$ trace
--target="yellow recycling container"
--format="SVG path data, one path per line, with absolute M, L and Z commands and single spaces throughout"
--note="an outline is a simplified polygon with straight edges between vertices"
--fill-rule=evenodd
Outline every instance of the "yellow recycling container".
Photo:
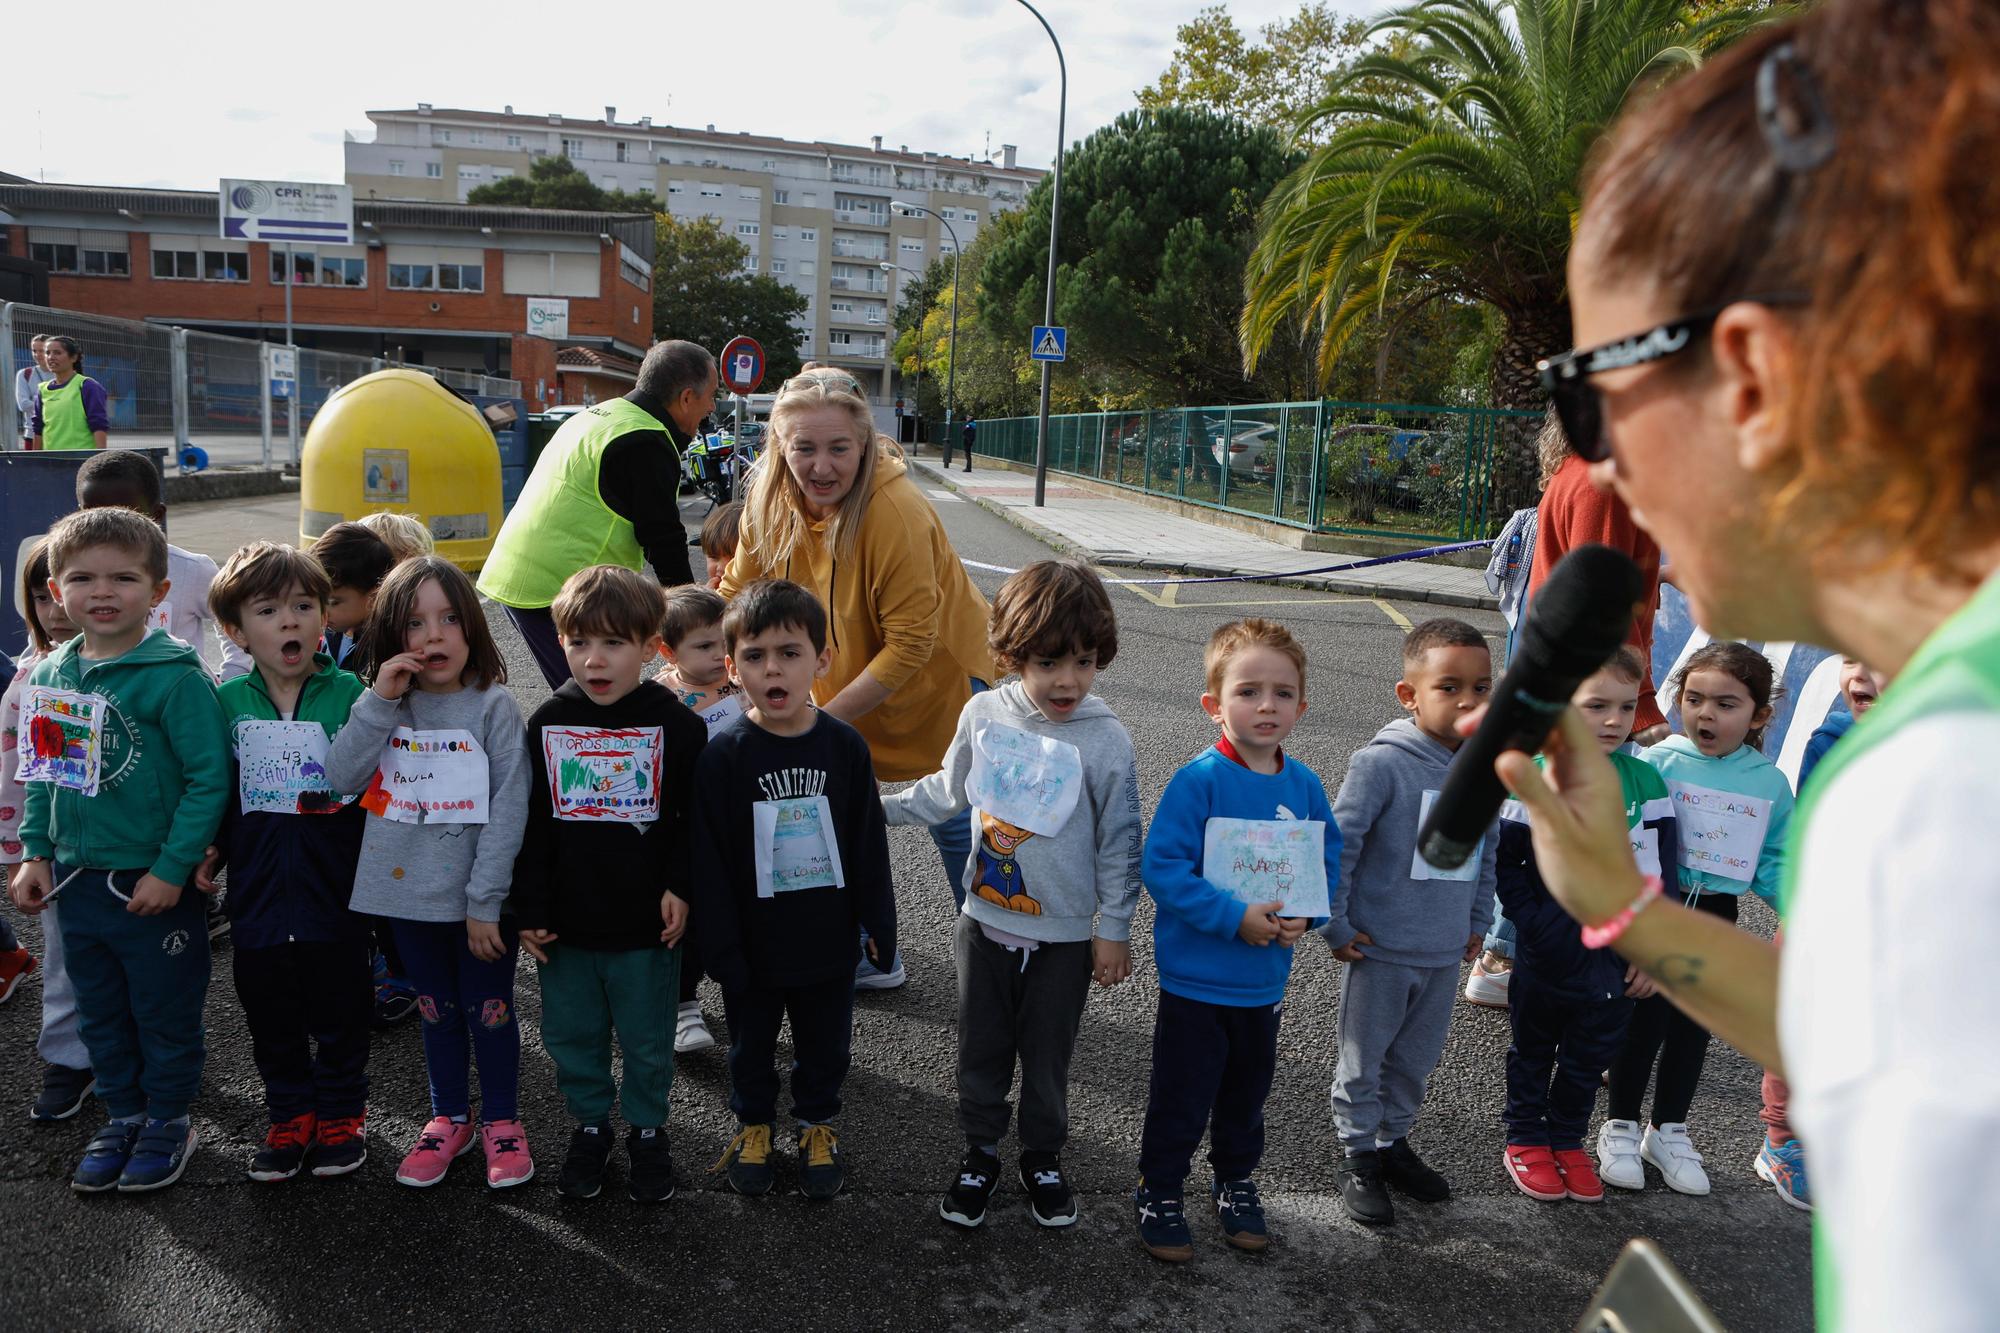
M 499 450 L 493 433 L 477 409 L 424 372 L 406 369 L 384 369 L 347 384 L 332 394 L 311 422 L 302 447 L 300 537 L 306 546 L 334 524 L 380 511 L 406 514 L 423 521 L 435 540 L 438 553 L 472 574 L 481 569 L 504 514 Z

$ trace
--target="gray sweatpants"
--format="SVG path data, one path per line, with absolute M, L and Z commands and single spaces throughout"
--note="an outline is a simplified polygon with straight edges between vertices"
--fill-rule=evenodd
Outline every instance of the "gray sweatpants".
M 1024 1151 L 1060 1152 L 1067 1136 L 1067 1078 L 1091 976 L 1090 942 L 1043 943 L 1025 955 L 991 941 L 972 917 L 959 915 L 953 934 L 958 976 L 958 1120 L 968 1143 L 987 1147 L 999 1143 L 1010 1121 L 1008 1098 L 1018 1060 L 1021 1076 L 1019 1138 Z
M 38 1053 L 45 1063 L 76 1069 L 89 1069 L 91 1063 L 81 1036 L 76 994 L 68 972 L 57 911 L 43 911 L 37 919 L 43 930 L 42 989 L 42 1021 L 38 1041 Z
M 1335 1127 L 1343 1147 L 1350 1151 L 1372 1150 L 1406 1136 L 1420 1109 L 1427 1081 L 1440 1059 L 1453 1014 L 1459 966 L 1413 967 L 1366 958 L 1345 966 L 1337 1025 L 1338 1059 L 1330 1096 Z

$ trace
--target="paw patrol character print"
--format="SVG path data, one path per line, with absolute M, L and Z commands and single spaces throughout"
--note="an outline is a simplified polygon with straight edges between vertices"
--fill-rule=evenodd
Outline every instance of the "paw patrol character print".
M 1042 911 L 1040 903 L 1028 893 L 1022 880 L 1021 868 L 1015 853 L 1033 835 L 1030 831 L 981 811 L 979 815 L 982 833 L 977 851 L 972 893 L 1010 911 L 1039 916 Z

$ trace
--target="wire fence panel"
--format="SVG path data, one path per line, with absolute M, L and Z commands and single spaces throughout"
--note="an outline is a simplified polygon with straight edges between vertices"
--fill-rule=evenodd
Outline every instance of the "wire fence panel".
M 82 372 L 106 389 L 109 433 L 173 436 L 173 334 L 167 327 L 20 304 L 12 304 L 12 345 L 7 350 L 9 392 L 16 373 L 30 363 L 30 345 L 34 335 L 66 334 L 82 344 Z
M 1051 415 L 1048 423 L 1050 470 L 1316 531 L 1423 539 L 1488 537 L 1506 514 L 1494 499 L 1509 462 L 1540 425 L 1541 414 L 1487 408 L 1323 401 Z M 980 422 L 979 453 L 1030 467 L 1035 462 L 1037 419 L 1022 416 Z

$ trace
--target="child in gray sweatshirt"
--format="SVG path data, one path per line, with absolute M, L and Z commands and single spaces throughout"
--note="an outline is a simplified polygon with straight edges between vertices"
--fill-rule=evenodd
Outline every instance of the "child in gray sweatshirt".
M 1476 855 L 1455 871 L 1437 870 L 1417 855 L 1417 835 L 1460 744 L 1454 724 L 1486 700 L 1493 682 L 1490 652 L 1480 632 L 1458 620 L 1439 619 L 1421 623 L 1406 636 L 1397 698 L 1409 716 L 1390 724 L 1352 758 L 1333 809 L 1342 840 L 1342 886 L 1322 933 L 1345 967 L 1337 1031 L 1339 1054 L 1331 1094 L 1336 1130 L 1346 1155 L 1338 1165 L 1343 1201 L 1355 1220 L 1378 1225 L 1394 1220 L 1385 1182 L 1426 1203 L 1448 1198 L 1448 1184 L 1416 1156 L 1406 1140 L 1449 1029 L 1461 962 L 1475 957 L 1492 919 L 1497 838 L 1489 832 Z
M 1094 571 L 1076 561 L 1046 561 L 1009 577 L 994 604 L 988 639 L 997 660 L 1022 678 L 971 697 L 939 772 L 884 800 L 888 823 L 930 826 L 975 806 L 980 836 L 964 869 L 965 901 L 953 938 L 958 974 L 958 1120 L 969 1147 L 940 1209 L 945 1220 L 968 1228 L 980 1225 L 999 1176 L 998 1146 L 1009 1121 L 1008 1093 L 1018 1060 L 1021 1075 L 1020 1176 L 1036 1220 L 1044 1226 L 1068 1226 L 1078 1214 L 1058 1157 L 1067 1136 L 1067 1074 L 1089 982 L 1112 986 L 1130 976 L 1129 932 L 1141 885 L 1141 822 L 1134 745 L 1108 706 L 1088 694 L 1096 673 L 1115 656 L 1118 630 L 1107 593 Z

